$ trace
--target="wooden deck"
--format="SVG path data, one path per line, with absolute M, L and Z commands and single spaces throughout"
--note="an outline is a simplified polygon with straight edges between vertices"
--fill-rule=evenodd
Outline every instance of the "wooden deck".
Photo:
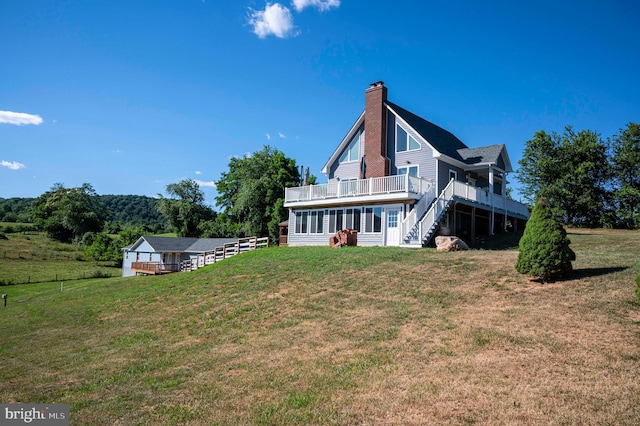
M 158 262 L 132 262 L 131 271 L 136 275 L 157 275 L 169 273 L 174 272 L 178 272 L 180 268 L 180 264 L 162 264 Z

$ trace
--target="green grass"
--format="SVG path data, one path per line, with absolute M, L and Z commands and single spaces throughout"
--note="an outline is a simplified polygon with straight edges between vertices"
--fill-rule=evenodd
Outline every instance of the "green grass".
M 104 262 L 86 261 L 81 250 L 77 246 L 54 241 L 46 237 L 43 233 L 30 232 L 22 233 L 6 234 L 7 239 L 0 239 L 0 284 L 15 284 L 63 281 L 121 275 L 121 269 L 113 267 L 113 262 Z
M 150 277 L 122 278 L 68 282 L 61 291 L 59 283 L 20 285 L 1 287 L 9 296 L 9 306 L 0 309 L 4 325 L 0 330 L 0 400 L 4 402 L 70 403 L 72 424 L 308 425 L 319 424 L 634 424 L 640 416 L 639 306 L 634 295 L 637 260 L 640 254 L 640 232 L 570 233 L 577 256 L 575 279 L 542 286 L 514 272 L 516 250 L 483 250 L 455 253 L 377 247 L 332 249 L 324 247 L 271 248 L 243 254 L 197 271 Z

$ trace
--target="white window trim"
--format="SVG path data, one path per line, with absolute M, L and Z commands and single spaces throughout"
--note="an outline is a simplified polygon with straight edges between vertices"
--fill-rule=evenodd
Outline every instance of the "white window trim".
M 400 175 L 400 170 L 405 169 L 407 170 L 407 174 L 409 173 L 409 169 L 414 167 L 417 169 L 417 173 L 416 177 L 420 177 L 420 169 L 419 165 L 404 165 L 406 166 L 398 167 L 397 168 L 397 174 Z
M 422 150 L 422 145 L 419 140 L 419 139 L 415 137 L 408 131 L 402 126 L 400 126 L 400 124 L 396 122 L 395 137 L 395 152 L 398 153 L 402 153 L 409 152 L 418 151 Z M 397 129 L 400 128 L 405 132 L 407 136 L 406 145 L 407 149 L 404 151 L 398 151 L 398 133 Z M 418 148 L 412 149 L 410 149 L 410 144 L 409 137 L 413 138 L 418 144 Z

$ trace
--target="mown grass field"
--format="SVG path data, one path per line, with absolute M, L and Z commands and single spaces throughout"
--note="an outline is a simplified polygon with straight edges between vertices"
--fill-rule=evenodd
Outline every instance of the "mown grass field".
M 636 425 L 640 416 L 640 306 L 634 297 L 634 281 L 640 256 L 640 232 L 590 231 L 569 231 L 577 256 L 574 279 L 541 286 L 514 272 L 517 250 L 481 250 L 454 253 L 388 248 L 271 248 L 247 253 L 198 271 L 161 276 L 78 281 L 67 284 L 62 292 L 57 283 L 0 287 L 9 294 L 9 306 L 0 309 L 3 325 L 0 329 L 0 402 L 70 403 L 72 425 L 190 424 L 195 425 L 322 425 L 529 424 Z
M 28 232 L 4 234 L 7 239 L 0 239 L 0 285 L 7 284 L 37 283 L 51 281 L 65 281 L 108 276 L 121 276 L 122 272 L 120 268 L 113 267 L 113 262 L 98 262 L 85 260 L 83 253 L 77 246 L 53 241 L 40 232 Z

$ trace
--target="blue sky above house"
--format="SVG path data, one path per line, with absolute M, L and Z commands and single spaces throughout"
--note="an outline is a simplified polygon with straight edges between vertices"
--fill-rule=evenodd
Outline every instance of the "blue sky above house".
M 158 195 L 169 184 L 188 178 L 199 181 L 209 203 L 214 204 L 214 182 L 227 170 L 230 158 L 261 150 L 266 143 L 279 149 L 324 181 L 321 168 L 364 109 L 364 92 L 371 82 L 383 80 L 389 90 L 389 100 L 457 135 L 469 148 L 504 143 L 516 169 L 525 143 L 538 130 L 561 132 L 565 125 L 597 131 L 606 140 L 629 122 L 640 122 L 640 86 L 637 75 L 640 68 L 640 5 L 634 1 L 551 1 L 523 2 L 501 1 L 399 1 L 299 0 L 267 3 L 255 0 L 108 1 L 46 1 L 2 0 L 0 8 L 0 197 L 36 197 L 58 182 L 70 187 L 90 182 L 99 194 Z M 517 181 L 513 173 L 509 179 L 517 191 Z

